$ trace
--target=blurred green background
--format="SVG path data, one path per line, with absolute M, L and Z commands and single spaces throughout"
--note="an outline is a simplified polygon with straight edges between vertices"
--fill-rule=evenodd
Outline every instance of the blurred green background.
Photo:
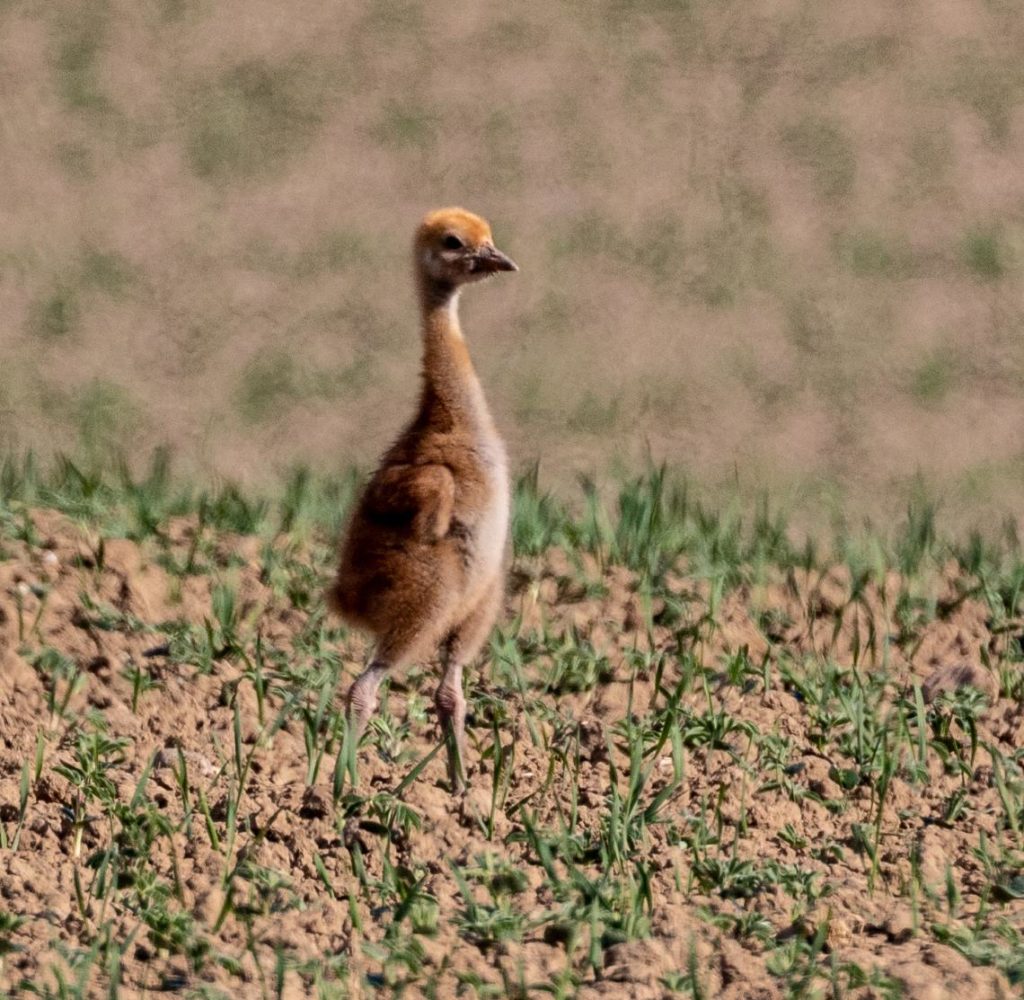
M 522 272 L 466 295 L 464 321 L 478 368 L 517 465 L 539 458 L 550 481 L 662 459 L 703 481 L 874 505 L 919 476 L 949 502 L 975 509 L 1012 505 L 1024 487 L 1024 104 L 1024 18 L 1012 0 L 678 0 L 425 4 L 175 0 L 0 0 L 0 450 L 142 455 L 166 441 L 189 473 L 261 482 L 300 460 L 327 469 L 370 462 L 402 425 L 416 391 L 419 346 L 408 250 L 412 229 L 425 210 L 454 202 L 485 215 Z

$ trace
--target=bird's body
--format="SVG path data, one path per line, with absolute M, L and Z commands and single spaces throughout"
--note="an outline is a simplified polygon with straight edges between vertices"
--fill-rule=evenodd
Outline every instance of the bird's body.
M 417 277 L 422 309 L 423 381 L 417 414 L 383 459 L 358 502 L 342 546 L 339 570 L 330 595 L 333 605 L 350 624 L 368 630 L 376 640 L 374 659 L 349 691 L 350 712 L 357 732 L 361 732 L 376 706 L 376 689 L 388 670 L 429 656 L 440 646 L 445 657 L 445 673 L 437 695 L 438 713 L 454 738 L 459 757 L 452 769 L 453 784 L 460 783 L 465 707 L 461 679 L 462 667 L 477 654 L 494 622 L 502 598 L 511 491 L 505 449 L 489 411 L 462 334 L 457 311 L 460 286 L 500 270 L 515 270 L 514 263 L 494 249 L 486 222 L 458 208 L 429 214 L 418 229 L 415 247 Z

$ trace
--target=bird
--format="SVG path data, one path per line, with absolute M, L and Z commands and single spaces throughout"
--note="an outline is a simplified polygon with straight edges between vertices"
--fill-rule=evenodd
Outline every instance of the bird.
M 328 594 L 329 603 L 347 624 L 368 632 L 375 642 L 369 663 L 348 689 L 346 701 L 350 733 L 357 745 L 376 709 L 379 685 L 390 672 L 440 653 L 443 672 L 435 697 L 435 707 L 448 750 L 448 776 L 452 793 L 465 790 L 466 747 L 463 672 L 481 650 L 499 613 L 504 595 L 511 497 L 507 454 L 473 365 L 459 319 L 459 298 L 464 287 L 499 273 L 519 270 L 512 259 L 496 248 L 488 222 L 463 208 L 452 207 L 428 212 L 417 228 L 413 243 L 414 272 L 421 313 L 422 381 L 415 415 L 383 457 L 357 501 L 341 544 L 338 569 Z

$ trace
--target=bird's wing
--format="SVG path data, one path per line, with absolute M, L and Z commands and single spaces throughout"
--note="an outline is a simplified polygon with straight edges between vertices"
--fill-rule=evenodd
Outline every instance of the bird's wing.
M 366 510 L 372 516 L 387 520 L 410 521 L 415 535 L 425 541 L 436 541 L 446 536 L 450 528 L 455 498 L 455 481 L 449 468 L 436 464 L 415 465 L 401 464 L 386 467 L 378 471 L 371 482 L 365 501 Z

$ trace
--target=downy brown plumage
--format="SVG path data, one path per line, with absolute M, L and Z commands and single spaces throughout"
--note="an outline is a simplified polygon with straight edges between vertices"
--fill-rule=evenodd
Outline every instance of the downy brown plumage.
M 371 662 L 348 691 L 349 718 L 357 739 L 375 710 L 378 687 L 389 670 L 428 657 L 440 646 L 445 670 L 434 701 L 449 744 L 449 772 L 454 791 L 464 783 L 466 705 L 462 689 L 462 670 L 482 648 L 498 612 L 503 595 L 510 495 L 505 449 L 488 409 L 459 324 L 458 301 L 462 287 L 500 271 L 517 271 L 516 264 L 495 248 L 488 223 L 465 210 L 452 207 L 427 214 L 414 240 L 414 266 L 422 313 L 423 357 L 422 386 L 416 416 L 383 458 L 359 500 L 342 546 L 339 570 L 330 595 L 334 608 L 351 624 L 369 631 L 377 641 Z

